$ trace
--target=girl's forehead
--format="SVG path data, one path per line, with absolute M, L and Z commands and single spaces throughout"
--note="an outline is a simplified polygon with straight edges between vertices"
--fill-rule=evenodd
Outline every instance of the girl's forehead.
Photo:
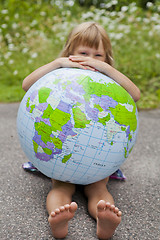
M 92 44 L 82 43 L 77 44 L 77 46 L 75 48 L 83 49 L 81 48 L 86 49 L 90 49 L 88 48 L 93 49 L 100 50 L 104 51 L 104 47 L 102 41 L 102 40 L 98 42 L 100 43 L 93 45 L 95 44 L 90 45 Z
M 75 52 L 87 51 L 85 52 L 99 53 L 104 54 L 105 52 L 105 50 L 102 43 L 100 43 L 97 49 L 95 46 L 92 46 L 92 47 L 85 45 L 79 45 L 75 47 L 74 52 L 77 51 Z

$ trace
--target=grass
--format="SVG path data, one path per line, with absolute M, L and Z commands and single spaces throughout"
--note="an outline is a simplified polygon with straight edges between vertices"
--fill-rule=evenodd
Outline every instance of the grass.
M 0 102 L 14 102 L 21 101 L 24 93 L 21 87 L 23 79 L 29 74 L 37 68 L 55 59 L 62 49 L 68 34 L 72 28 L 79 23 L 86 21 L 96 21 L 103 25 L 108 33 L 112 43 L 115 62 L 115 67 L 130 78 L 141 90 L 141 98 L 137 104 L 139 109 L 156 108 L 160 106 L 160 56 L 159 49 L 160 27 L 160 14 L 159 16 L 160 7 L 152 9 L 153 7 L 145 11 L 138 7 L 133 3 L 127 7 L 118 12 L 105 9 L 97 9 L 93 7 L 86 9 L 79 6 L 72 1 L 44 1 L 33 1 L 7 0 L 0 3 L 0 16 L 1 20 L 0 33 L 0 41 L 1 45 L 0 56 Z

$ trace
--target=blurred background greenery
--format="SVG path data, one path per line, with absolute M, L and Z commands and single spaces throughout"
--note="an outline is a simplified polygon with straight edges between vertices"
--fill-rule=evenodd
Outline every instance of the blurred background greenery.
M 151 1 L 143 0 L 72 0 L 65 1 L 61 0 L 1 0 L 0 5 L 0 102 L 11 102 L 20 101 L 25 93 L 21 87 L 23 79 L 29 74 L 37 68 L 55 59 L 59 54 L 62 49 L 68 34 L 73 27 L 78 24 L 85 21 L 95 21 L 101 24 L 106 30 L 111 40 L 112 44 L 115 63 L 115 67 L 130 78 L 141 90 L 141 98 L 137 104 L 139 109 L 143 109 L 156 108 L 160 106 L 160 53 L 159 49 L 160 35 L 160 0 L 154 0 Z

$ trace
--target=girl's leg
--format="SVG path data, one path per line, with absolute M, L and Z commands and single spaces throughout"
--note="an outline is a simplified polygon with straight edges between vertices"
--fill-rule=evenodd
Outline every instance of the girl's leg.
M 47 209 L 49 216 L 48 220 L 50 224 L 53 236 L 56 238 L 64 238 L 68 233 L 68 221 L 73 218 L 74 214 L 77 209 L 77 205 L 75 202 L 71 202 L 72 200 L 72 195 L 74 194 L 75 190 L 75 185 L 68 183 L 67 183 L 52 179 L 53 184 L 53 188 L 49 193 L 47 197 L 46 204 Z
M 117 209 L 114 205 L 114 201 L 112 196 L 108 191 L 106 187 L 107 181 L 108 183 L 109 178 L 100 181 L 86 186 L 85 186 L 84 190 L 86 195 L 88 198 L 88 210 L 91 216 L 97 220 L 97 236 L 101 239 L 107 239 L 111 237 L 119 224 L 121 220 L 121 213 L 118 208 Z

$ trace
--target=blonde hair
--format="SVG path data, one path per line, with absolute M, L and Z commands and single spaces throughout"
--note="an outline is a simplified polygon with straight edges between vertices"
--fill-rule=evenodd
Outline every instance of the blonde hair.
M 94 22 L 85 22 L 77 26 L 73 29 L 69 35 L 65 45 L 64 48 L 61 53 L 61 57 L 67 57 L 73 54 L 74 51 L 76 47 L 81 45 L 84 46 L 93 47 L 97 49 L 98 49 L 100 41 L 102 41 L 104 49 L 106 53 L 106 58 L 105 62 L 106 62 L 111 65 L 113 65 L 112 47 L 111 46 L 110 40 L 105 30 L 101 26 Z

